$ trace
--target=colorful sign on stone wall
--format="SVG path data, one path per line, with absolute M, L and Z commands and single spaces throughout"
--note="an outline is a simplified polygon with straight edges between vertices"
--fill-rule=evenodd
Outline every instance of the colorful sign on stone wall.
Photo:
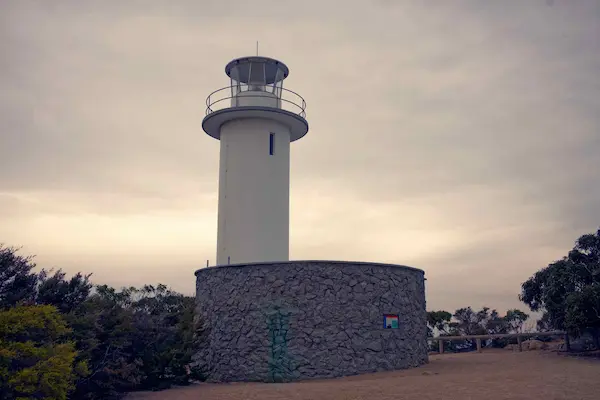
M 398 329 L 399 327 L 399 319 L 398 315 L 392 314 L 385 314 L 384 317 L 384 328 L 389 329 Z

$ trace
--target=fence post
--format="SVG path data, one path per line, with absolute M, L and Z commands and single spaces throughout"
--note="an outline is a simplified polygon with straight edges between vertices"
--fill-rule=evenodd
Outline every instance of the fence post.
M 479 338 L 477 338 L 476 341 L 477 348 L 477 352 L 481 353 L 482 351 L 481 343 L 481 339 Z
M 439 338 L 438 343 L 439 354 L 442 354 L 444 351 L 444 344 L 442 339 L 440 339 Z

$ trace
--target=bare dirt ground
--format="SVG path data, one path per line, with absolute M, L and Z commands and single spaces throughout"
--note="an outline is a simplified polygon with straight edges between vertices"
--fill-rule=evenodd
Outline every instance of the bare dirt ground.
M 414 369 L 370 374 L 326 380 L 320 380 L 281 384 L 246 383 L 224 384 L 202 384 L 160 392 L 132 394 L 128 399 L 143 400 L 189 400 L 193 399 L 212 400 L 279 400 L 283 399 L 306 400 L 439 400 L 443 399 L 474 400 L 538 399 L 545 400 L 600 400 L 600 361 L 596 359 L 586 359 L 563 356 L 553 352 L 535 351 L 521 353 L 499 350 L 490 350 L 482 353 L 472 353 L 431 355 L 429 365 Z

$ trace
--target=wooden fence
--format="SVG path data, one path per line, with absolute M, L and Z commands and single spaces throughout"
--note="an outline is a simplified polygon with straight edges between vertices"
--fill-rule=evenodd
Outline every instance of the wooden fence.
M 470 340 L 475 339 L 478 353 L 482 351 L 481 341 L 489 339 L 504 338 L 517 338 L 518 351 L 522 351 L 522 341 L 523 337 L 556 336 L 565 336 L 565 341 L 568 345 L 568 338 L 565 332 L 561 331 L 555 331 L 551 332 L 539 332 L 527 333 L 505 334 L 474 335 L 456 336 L 440 336 L 427 338 L 430 341 L 438 341 L 439 351 L 441 355 L 444 351 L 444 341 L 461 340 Z

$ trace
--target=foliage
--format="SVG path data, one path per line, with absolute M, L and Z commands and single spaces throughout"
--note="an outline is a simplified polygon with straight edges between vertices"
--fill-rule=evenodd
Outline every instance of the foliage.
M 450 333 L 451 325 L 452 314 L 446 311 L 440 310 L 442 311 L 433 311 L 427 312 L 428 336 L 432 337 L 435 329 L 439 332 L 440 336 L 441 335 Z
M 44 344 L 53 360 L 61 360 L 61 369 L 68 365 L 89 365 L 89 375 L 79 376 L 75 383 L 67 372 L 62 375 L 69 381 L 67 389 L 74 387 L 74 391 L 69 395 L 69 399 L 118 399 L 128 391 L 166 388 L 174 384 L 184 385 L 202 377 L 197 370 L 188 367 L 199 346 L 194 318 L 194 298 L 171 291 L 164 285 L 117 289 L 104 285 L 93 287 L 88 275 L 77 274 L 67 280 L 65 273 L 60 270 L 52 274 L 44 270 L 37 273 L 31 272 L 35 267 L 30 258 L 18 256 L 14 248 L 0 247 L 0 306 L 10 312 L 19 309 L 19 304 L 35 304 L 53 306 L 54 315 L 64 318 L 70 328 L 62 331 L 61 335 L 54 337 L 56 344 Z M 13 379 L 16 372 L 7 369 L 8 379 Z
M 522 284 L 520 299 L 530 307 L 532 311 L 544 311 L 543 317 L 539 322 L 539 327 L 543 329 L 564 329 L 576 334 L 580 334 L 585 330 L 591 328 L 595 333 L 597 343 L 600 326 L 600 293 L 600 229 L 594 234 L 584 234 L 576 242 L 574 247 L 566 257 L 550 264 L 536 273 Z
M 519 333 L 523 331 L 523 324 L 529 319 L 529 315 L 522 311 L 517 309 L 511 309 L 513 310 L 508 310 L 504 318 L 507 328 L 509 332 Z
M 50 275 L 48 271 L 42 269 L 39 273 L 32 272 L 36 265 L 32 261 L 34 257 L 24 257 L 17 254 L 18 249 L 0 245 L 0 308 L 4 309 L 20 304 L 44 304 L 56 306 L 60 312 L 67 313 L 71 311 L 85 300 L 89 295 L 93 285 L 89 281 L 90 275 L 83 276 L 79 273 L 75 275 L 69 280 L 65 280 L 66 275 L 61 269 Z
M 548 332 L 553 330 L 553 328 L 551 324 L 550 325 L 549 314 L 546 312 L 544 312 L 541 318 L 537 321 L 536 326 L 537 330 L 540 332 Z
M 600 340 L 599 336 L 600 322 L 600 284 L 595 284 L 584 287 L 580 292 L 576 292 L 568 296 L 566 304 L 566 309 L 565 326 L 569 331 L 574 332 L 577 336 L 581 336 L 588 329 L 592 334 L 593 342 L 596 349 L 600 349 Z
M 90 294 L 93 284 L 89 281 L 90 275 L 83 275 L 79 272 L 68 280 L 64 279 L 66 275 L 62 270 L 58 270 L 55 274 L 49 276 L 47 272 L 43 270 L 38 276 L 38 286 L 36 300 L 37 304 L 47 304 L 56 306 L 61 313 L 70 313 L 77 307 L 87 299 Z
M 119 291 L 105 285 L 96 287 L 96 291 L 71 318 L 71 323 L 78 337 L 81 352 L 90 360 L 91 376 L 79 382 L 74 398 L 90 399 L 95 398 L 117 398 L 127 391 L 140 390 L 158 390 L 167 388 L 174 384 L 181 385 L 189 384 L 191 380 L 202 378 L 196 371 L 187 369 L 193 355 L 197 350 L 194 327 L 194 298 L 171 291 L 164 285 L 153 286 L 147 285 L 139 289 L 133 288 L 125 288 Z
M 524 322 L 530 317 L 519 309 L 508 310 L 505 316 L 500 316 L 498 312 L 485 307 L 478 311 L 473 310 L 471 307 L 457 309 L 453 315 L 446 311 L 432 311 L 427 313 L 429 336 L 433 336 L 433 329 L 437 330 L 441 336 L 457 336 L 476 335 L 499 334 L 513 333 L 520 332 Z M 504 339 L 492 339 L 492 347 L 504 347 L 508 342 Z M 445 341 L 445 348 L 451 351 L 455 350 L 455 342 Z M 472 347 L 476 346 L 474 341 L 464 341 Z
M 495 309 L 490 313 L 489 307 L 484 307 L 478 311 L 474 311 L 471 307 L 467 307 L 456 310 L 453 316 L 457 322 L 456 329 L 459 335 L 482 335 L 490 333 L 503 333 L 502 330 L 503 325 L 498 323 L 499 317 Z M 475 346 L 475 341 L 468 341 L 473 349 Z M 489 332 L 490 329 L 493 332 Z
M 530 278 L 522 284 L 522 291 L 519 297 L 521 301 L 527 304 L 532 311 L 544 311 L 547 315 L 547 321 L 550 326 L 556 329 L 565 329 L 565 316 L 567 296 L 577 290 L 578 283 L 576 266 L 569 260 L 565 259 L 555 262 L 537 272 Z
M 54 306 L 17 306 L 4 311 L 0 311 L 0 399 L 22 399 L 37 398 L 61 400 L 66 399 L 69 391 L 73 388 L 76 377 L 83 375 L 88 371 L 85 362 L 75 362 L 76 354 L 74 343 L 64 340 L 70 332 L 65 321 Z
M 127 391 L 134 390 L 139 383 L 140 379 L 136 361 L 130 355 L 132 327 L 131 320 L 133 315 L 125 309 L 125 300 L 114 288 L 110 288 L 104 285 L 96 288 L 96 292 L 92 295 L 67 317 L 82 357 L 88 360 L 90 371 L 89 376 L 77 382 L 76 390 L 71 398 L 76 399 L 103 399 L 120 398 Z
M 482 335 L 488 333 L 487 328 L 491 317 L 489 313 L 489 307 L 484 307 L 481 311 L 474 312 L 471 307 L 467 307 L 456 310 L 453 316 L 456 319 L 457 323 L 456 327 L 460 335 Z M 493 316 L 498 315 L 494 309 Z
M 15 305 L 20 302 L 33 302 L 35 297 L 37 280 L 37 274 L 31 272 L 35 265 L 32 261 L 32 257 L 24 257 L 17 254 L 18 249 L 4 246 L 0 243 L 0 309 L 5 309 Z
M 195 350 L 194 341 L 194 315 L 195 299 L 169 290 L 165 285 L 152 286 L 147 285 L 139 289 L 134 289 L 130 294 L 138 299 L 132 303 L 132 307 L 134 315 L 134 342 L 137 346 L 136 352 L 142 361 L 142 370 L 144 374 L 141 384 L 142 388 L 152 389 L 168 387 L 174 384 L 189 384 L 185 367 L 190 363 Z

